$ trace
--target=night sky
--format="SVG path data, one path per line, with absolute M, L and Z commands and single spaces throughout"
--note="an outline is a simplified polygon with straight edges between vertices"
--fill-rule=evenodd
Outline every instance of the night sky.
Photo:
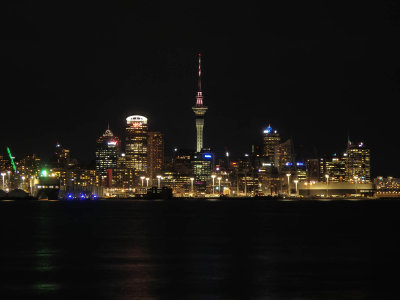
M 400 161 L 397 154 L 398 111 L 395 106 L 400 98 L 400 5 L 393 1 L 360 2 L 282 1 L 272 6 L 244 0 L 239 6 L 233 2 L 201 1 L 172 5 L 169 0 L 161 4 L 111 1 L 106 5 L 54 1 L 46 3 L 9 1 L 0 18 L 1 32 L 1 136 L 0 143 L 2 154 L 9 145 L 17 159 L 26 154 L 37 153 L 43 157 L 50 156 L 57 140 L 82 162 L 88 162 L 94 158 L 96 138 L 106 130 L 108 121 L 112 131 L 123 139 L 125 117 L 134 114 L 143 114 L 149 118 L 150 129 L 164 132 L 166 155 L 174 148 L 195 148 L 194 104 L 197 80 L 197 52 L 203 55 L 203 80 L 204 102 L 209 108 L 206 115 L 205 145 L 219 151 L 227 149 L 235 156 L 250 151 L 251 144 L 261 144 L 263 130 L 269 123 L 280 132 L 283 139 L 293 137 L 299 156 L 310 156 L 341 152 L 345 149 L 348 135 L 355 142 L 362 141 L 371 148 L 373 175 L 400 176 Z

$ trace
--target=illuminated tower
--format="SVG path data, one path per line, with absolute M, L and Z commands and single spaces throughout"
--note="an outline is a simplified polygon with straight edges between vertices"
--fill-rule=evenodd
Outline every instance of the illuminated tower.
M 264 130 L 264 156 L 267 158 L 268 162 L 272 162 L 271 163 L 275 162 L 275 160 L 277 152 L 277 147 L 280 143 L 281 139 L 279 134 L 275 129 L 274 131 L 270 125 Z
M 198 89 L 196 97 L 196 105 L 192 107 L 193 110 L 195 114 L 196 124 L 197 139 L 196 140 L 196 152 L 200 152 L 203 147 L 203 137 L 204 117 L 206 112 L 208 108 L 207 107 L 203 105 L 203 99 L 201 83 L 201 55 L 199 52 L 198 56 L 199 60 L 198 79 Z
M 127 123 L 126 132 L 125 155 L 126 155 L 126 165 L 128 169 L 134 169 L 136 175 L 143 174 L 143 175 L 147 173 L 148 163 L 147 151 L 148 141 L 148 127 L 147 122 L 148 120 L 145 116 L 134 115 L 126 118 Z
M 116 166 L 120 148 L 120 141 L 118 137 L 114 136 L 109 127 L 102 136 L 97 139 L 96 148 L 96 170 L 100 173 L 98 174 L 102 176 L 106 175 L 107 169 L 114 169 Z

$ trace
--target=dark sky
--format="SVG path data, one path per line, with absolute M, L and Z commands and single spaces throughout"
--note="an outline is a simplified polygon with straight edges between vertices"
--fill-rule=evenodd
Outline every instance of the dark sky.
M 273 5 L 243 0 L 240 6 L 233 2 L 191 1 L 174 6 L 168 0 L 162 4 L 111 1 L 106 5 L 55 1 L 47 3 L 9 1 L 0 18 L 1 38 L 1 152 L 9 145 L 17 157 L 34 152 L 44 156 L 50 155 L 57 140 L 71 150 L 73 155 L 82 161 L 94 159 L 95 139 L 105 131 L 108 120 L 112 130 L 122 138 L 125 118 L 132 114 L 145 114 L 149 119 L 150 127 L 165 134 L 167 153 L 172 147 L 195 148 L 194 115 L 190 107 L 195 103 L 196 79 L 196 52 L 203 53 L 203 88 L 208 111 L 206 117 L 205 144 L 217 150 L 227 148 L 236 156 L 249 151 L 251 144 L 261 143 L 263 128 L 270 123 L 285 138 L 293 137 L 300 153 L 330 153 L 343 151 L 349 134 L 352 141 L 362 141 L 372 149 L 373 175 L 400 175 L 400 161 L 397 154 L 398 109 L 394 107 L 400 97 L 400 49 L 399 45 L 400 7 L 395 1 L 360 2 L 282 1 Z

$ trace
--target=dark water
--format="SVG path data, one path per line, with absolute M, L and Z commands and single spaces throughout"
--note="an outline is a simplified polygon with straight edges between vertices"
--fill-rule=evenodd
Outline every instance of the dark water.
M 399 269 L 399 258 L 400 201 L 370 201 L 289 202 L 261 200 L 227 200 L 223 201 L 189 200 L 184 201 L 132 201 L 42 202 L 12 202 L 0 201 L 0 227 L 1 231 L 0 254 L 0 299 L 22 298 L 27 299 L 71 299 L 76 298 L 93 299 L 398 299 Z

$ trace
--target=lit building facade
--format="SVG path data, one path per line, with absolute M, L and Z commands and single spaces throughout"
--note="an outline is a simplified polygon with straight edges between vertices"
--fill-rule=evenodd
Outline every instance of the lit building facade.
M 275 163 L 276 151 L 277 146 L 279 145 L 281 140 L 280 137 L 279 133 L 275 130 L 274 131 L 270 125 L 264 130 L 263 147 L 263 154 L 266 158 L 268 163 Z
M 199 153 L 195 153 L 192 158 L 191 161 L 194 178 L 196 182 L 196 184 L 205 186 L 206 184 L 210 182 L 211 178 L 211 172 L 213 164 L 213 154 L 208 150 L 210 149 L 204 149 Z
M 126 155 L 126 167 L 130 169 L 134 169 L 136 175 L 142 175 L 147 174 L 148 170 L 148 155 L 147 151 L 148 147 L 148 120 L 145 116 L 134 115 L 126 118 L 127 123 L 126 132 L 125 155 Z
M 346 180 L 346 156 L 341 157 L 334 154 L 333 157 L 329 158 L 321 158 L 320 161 L 320 176 L 319 181 L 325 181 L 326 179 L 326 175 L 330 176 L 328 178 L 329 182 L 342 182 Z
M 100 176 L 106 176 L 107 172 L 107 169 L 115 169 L 120 150 L 120 141 L 118 137 L 114 136 L 110 129 L 107 129 L 104 134 L 97 139 L 96 148 L 96 170 Z
M 346 164 L 346 180 L 349 181 L 371 182 L 371 177 L 370 173 L 371 169 L 370 160 L 370 149 L 366 148 L 362 142 L 358 144 L 353 144 L 349 141 L 347 150 L 345 154 Z
M 318 158 L 314 158 L 312 159 L 307 159 L 306 162 L 306 168 L 307 180 L 310 181 L 319 181 L 321 172 L 320 171 L 320 161 Z
M 283 172 L 292 170 L 293 168 L 294 159 L 293 150 L 293 146 L 291 141 L 290 139 L 286 141 L 275 146 L 275 151 L 274 163 L 279 172 Z
M 148 135 L 148 171 L 149 177 L 154 179 L 154 177 L 160 174 L 162 170 L 164 161 L 164 150 L 163 135 L 159 132 L 149 132 Z
M 117 162 L 116 169 L 115 167 L 112 171 L 111 178 L 109 178 L 110 174 L 108 174 L 108 179 L 107 177 L 108 182 L 111 182 L 111 186 L 114 187 L 126 189 L 133 188 L 136 182 L 137 176 L 135 176 L 135 174 L 134 169 L 126 167 L 127 163 L 126 156 L 124 153 L 118 157 Z

